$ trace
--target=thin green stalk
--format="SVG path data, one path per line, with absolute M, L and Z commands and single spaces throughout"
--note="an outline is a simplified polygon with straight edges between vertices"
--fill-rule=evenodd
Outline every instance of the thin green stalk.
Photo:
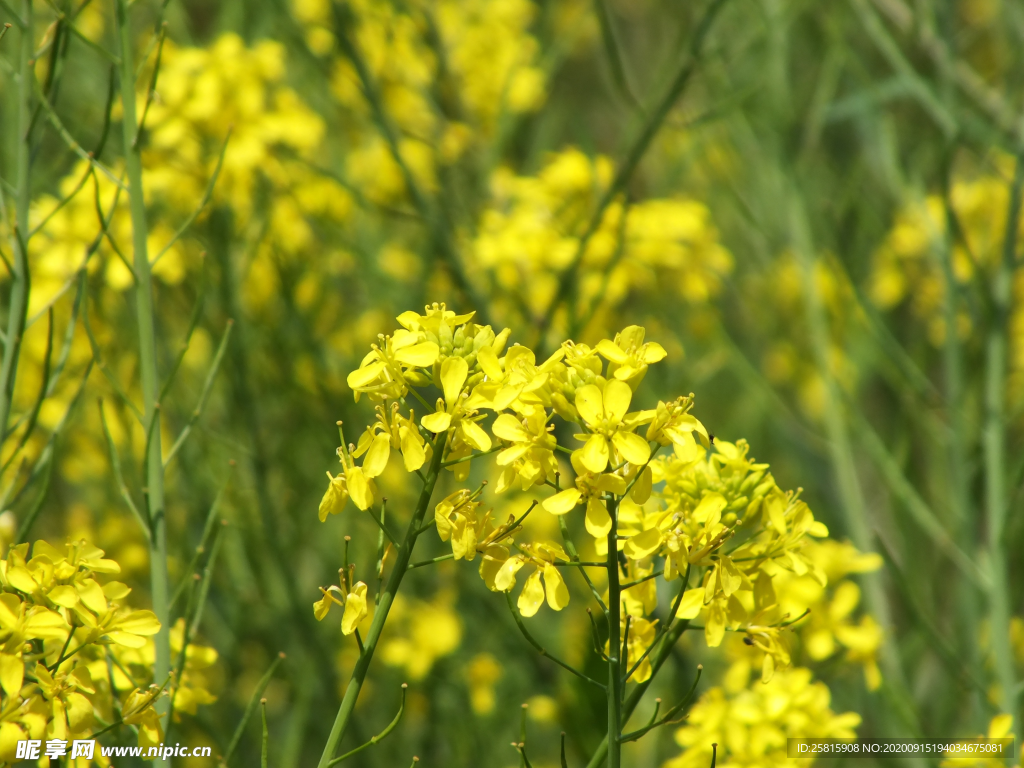
M 676 643 L 689 626 L 689 621 L 681 620 L 674 625 L 666 634 L 663 642 L 659 647 L 651 662 L 651 676 L 645 681 L 636 685 L 625 701 L 622 710 L 622 723 L 627 723 L 647 690 L 670 655 Z M 585 768 L 599 768 L 608 755 L 608 739 L 606 735 Z
M 850 433 L 843 411 L 843 401 L 831 369 L 830 355 L 829 322 L 816 277 L 816 263 L 807 215 L 798 189 L 790 190 L 789 214 L 791 231 L 801 267 L 806 318 L 809 329 L 817 369 L 824 382 L 825 401 L 823 418 L 828 438 L 830 459 L 836 478 L 847 531 L 854 545 L 863 552 L 874 551 L 872 534 L 867 515 L 867 508 L 857 472 Z M 918 726 L 912 705 L 908 705 L 905 678 L 897 649 L 891 632 L 892 622 L 890 606 L 879 573 L 862 574 L 866 605 L 887 633 L 882 650 L 882 662 L 889 689 L 903 702 L 898 711 L 909 721 L 905 725 L 916 731 Z
M 127 0 L 115 0 L 120 47 L 120 82 L 123 111 L 123 141 L 132 226 L 134 268 L 144 422 L 145 431 L 156 436 L 148 442 L 146 461 L 146 493 L 151 530 L 150 559 L 152 608 L 161 624 L 161 629 L 154 639 L 156 649 L 154 675 L 156 679 L 165 679 L 171 670 L 169 596 L 164 488 L 164 470 L 159 425 L 160 413 L 157 404 L 159 388 L 152 280 L 147 246 L 148 234 L 143 186 L 141 157 L 137 143 L 138 130 L 132 40 Z M 165 719 L 170 714 L 166 698 L 157 702 L 158 710 Z
M 936 95 L 927 81 L 921 77 L 913 65 L 904 54 L 899 45 L 879 18 L 873 7 L 865 0 L 851 0 L 852 5 L 862 25 L 875 45 L 894 71 L 905 79 L 912 93 L 922 108 L 936 124 L 947 138 L 955 135 L 958 129 L 957 121 L 942 101 Z
M 862 416 L 855 421 L 854 426 L 861 435 L 863 444 L 877 465 L 883 478 L 895 497 L 901 501 L 917 525 L 952 562 L 971 585 L 977 587 L 986 583 L 986 576 L 967 554 L 959 546 L 935 513 L 906 477 L 896 460 L 866 418 Z
M 549 653 L 529 632 L 512 603 L 511 593 L 507 592 L 505 595 L 509 610 L 515 622 L 521 633 L 530 645 L 542 656 L 549 659 L 566 670 L 583 680 L 592 684 L 602 689 L 606 690 L 606 686 L 583 673 Z
M 20 19 L 19 78 L 17 96 L 17 134 L 15 221 L 15 234 L 12 245 L 14 259 L 11 268 L 11 287 L 3 358 L 0 367 L 0 445 L 6 437 L 15 384 L 20 347 L 26 319 L 30 281 L 28 265 L 27 240 L 29 231 L 29 210 L 31 199 L 30 170 L 31 156 L 30 133 L 32 116 L 31 99 L 35 77 L 32 69 L 33 47 L 33 12 L 31 0 L 22 0 L 22 11 Z
M 643 114 L 643 108 L 641 103 L 634 93 L 630 86 L 620 45 L 616 35 L 610 11 L 605 0 L 594 0 L 594 12 L 598 19 L 607 58 L 613 81 L 623 101 L 638 112 Z
M 329 765 L 333 766 L 377 744 L 393 731 L 400 721 L 404 712 L 406 701 L 407 684 L 403 683 L 401 687 L 401 701 L 399 709 L 395 716 L 382 732 L 370 738 L 370 740 L 356 748 L 332 760 Z
M 619 579 L 617 524 L 617 502 L 612 496 L 608 502 L 609 512 L 612 522 L 611 528 L 607 535 L 608 606 L 607 615 L 609 633 L 608 652 L 607 714 L 608 764 L 609 768 L 621 768 L 622 693 L 623 687 L 621 666 L 622 646 L 620 633 L 621 593 Z
M 547 308 L 538 327 L 542 343 L 561 304 L 569 298 L 576 274 L 583 261 L 590 240 L 600 227 L 608 207 L 625 189 L 636 169 L 669 113 L 682 94 L 699 64 L 705 41 L 714 21 L 727 0 L 712 0 L 698 25 L 691 42 L 689 54 L 674 78 L 668 90 L 646 121 L 611 183 L 600 199 L 578 243 L 571 263 L 560 275 L 557 291 Z
M 938 249 L 945 288 L 943 309 L 946 330 L 943 348 L 943 365 L 945 405 L 950 431 L 948 443 L 948 471 L 950 499 L 955 519 L 957 537 L 967 553 L 974 553 L 977 540 L 970 490 L 967 422 L 964 398 L 964 356 L 958 328 L 958 311 L 961 304 L 961 289 L 953 268 L 953 233 L 959 231 L 948 185 L 944 195 L 949 235 Z M 966 652 L 966 662 L 974 675 L 981 673 L 983 666 L 982 654 L 979 647 L 977 627 L 980 619 L 979 592 L 973 584 L 956 580 L 954 596 L 956 601 L 960 640 Z M 973 690 L 970 694 L 975 720 L 981 720 L 984 697 Z
M 266 698 L 260 698 L 262 726 L 261 753 L 261 768 L 268 768 L 268 744 L 269 738 L 266 714 Z
M 395 563 L 379 600 L 370 629 L 345 691 L 343 698 L 317 768 L 327 768 L 332 762 L 334 754 L 348 727 L 359 694 L 395 596 L 408 569 L 420 526 L 430 502 L 441 468 L 446 438 L 442 436 L 435 442 L 433 456 L 417 504 L 403 540 L 397 550 Z
M 986 341 L 985 386 L 985 421 L 983 431 L 987 537 L 988 552 L 992 581 L 989 597 L 990 632 L 996 679 L 1000 688 L 999 707 L 1019 725 L 1020 717 L 1017 706 L 1018 695 L 1010 630 L 1011 606 L 1008 554 L 1009 547 L 1004 539 L 1008 506 L 1006 460 L 1007 426 L 1005 411 L 1009 337 L 1008 323 L 1012 306 L 1013 279 L 1016 262 L 1016 240 L 1019 227 L 1024 179 L 1024 152 L 1017 156 L 1015 175 L 1011 192 L 1003 254 L 991 286 L 992 318 Z
M 285 655 L 282 651 L 273 661 L 266 672 L 257 685 L 227 748 L 219 764 L 219 768 L 225 768 L 238 746 L 257 705 L 280 663 L 284 660 Z
M 386 111 L 383 97 L 377 84 L 352 35 L 353 14 L 347 3 L 337 2 L 332 4 L 335 17 L 335 28 L 337 39 L 344 55 L 349 59 L 358 76 L 363 94 L 366 99 L 377 127 L 388 148 L 392 159 L 399 169 L 408 192 L 416 209 L 428 224 L 450 274 L 457 289 L 477 312 L 478 322 L 486 322 L 486 303 L 478 294 L 465 270 L 453 239 L 449 224 L 444 220 L 443 199 L 431 200 L 421 189 L 401 151 L 399 134 Z

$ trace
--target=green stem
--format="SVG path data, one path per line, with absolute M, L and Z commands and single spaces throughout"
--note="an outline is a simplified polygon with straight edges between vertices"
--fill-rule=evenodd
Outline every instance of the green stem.
M 1016 700 L 1018 695 L 1010 637 L 1010 578 L 1006 542 L 1004 538 L 1008 505 L 1007 494 L 1006 457 L 1007 430 L 1005 413 L 1006 385 L 1008 362 L 1008 324 L 1012 303 L 1013 278 L 1016 261 L 1016 244 L 1024 183 L 1024 153 L 1018 155 L 1008 214 L 1003 257 L 992 281 L 991 294 L 993 316 L 986 343 L 985 388 L 985 422 L 983 432 L 988 553 L 992 580 L 989 605 L 993 658 L 996 678 L 1000 689 L 999 706 L 1003 712 L 1011 715 L 1016 723 L 1021 722 Z
M 828 315 L 820 292 L 816 275 L 818 259 L 815 255 L 806 208 L 801 193 L 794 183 L 789 204 L 790 227 L 801 268 L 806 318 L 818 374 L 823 379 L 825 396 L 823 419 L 828 439 L 830 459 L 836 479 L 847 531 L 854 545 L 863 552 L 872 552 L 874 548 L 863 491 L 858 476 L 849 428 L 843 412 L 843 399 L 839 391 L 839 385 L 832 373 Z M 916 731 L 920 728 L 907 689 L 898 650 L 893 639 L 890 605 L 879 573 L 867 573 L 862 575 L 866 606 L 869 612 L 875 616 L 885 632 L 881 656 L 887 684 L 894 695 L 906 728 Z
M 513 618 L 521 633 L 530 645 L 542 656 L 549 659 L 566 670 L 578 677 L 602 689 L 606 690 L 606 686 L 588 676 L 561 660 L 551 654 L 530 634 L 516 609 L 512 603 L 511 593 L 507 592 L 505 595 L 508 607 Z
M 613 524 L 607 536 L 608 605 L 607 616 L 609 633 L 608 652 L 607 714 L 608 768 L 621 768 L 622 692 L 621 657 L 623 652 L 620 635 L 621 594 L 619 578 L 617 526 L 617 501 L 613 497 L 608 501 L 609 513 Z
M 670 655 L 676 643 L 689 626 L 689 621 L 683 620 L 676 623 L 666 634 L 663 642 L 654 656 L 651 663 L 651 676 L 644 682 L 637 684 L 625 701 L 622 710 L 622 722 L 626 724 L 648 688 Z M 608 754 L 608 739 L 606 735 L 585 768 L 599 768 Z
M 147 244 L 148 234 L 143 186 L 141 157 L 137 143 L 137 128 L 135 81 L 131 30 L 128 15 L 127 0 L 116 0 L 121 65 L 120 82 L 123 111 L 123 140 L 132 225 L 133 265 L 136 281 L 136 301 L 144 423 L 146 432 L 155 435 L 148 443 L 146 462 L 146 493 L 151 531 L 150 548 L 151 606 L 162 626 L 154 639 L 156 648 L 154 679 L 165 679 L 171 669 L 169 598 L 165 505 L 164 498 L 164 474 L 159 426 L 157 357 L 152 280 Z M 165 719 L 169 712 L 167 699 L 161 699 L 157 704 L 158 710 Z
M 21 339 L 24 329 L 28 304 L 29 284 L 27 241 L 29 230 L 29 209 L 31 200 L 30 169 L 31 155 L 30 134 L 32 114 L 31 105 L 32 85 L 35 77 L 32 66 L 33 50 L 32 0 L 23 0 L 21 16 L 19 78 L 17 98 L 17 164 L 15 213 L 16 229 L 12 244 L 14 259 L 11 271 L 12 280 L 3 358 L 0 370 L 0 445 L 6 437 L 14 389 Z
M 399 169 L 410 197 L 416 209 L 430 227 L 432 237 L 438 247 L 457 290 L 470 305 L 477 310 L 477 322 L 486 322 L 486 302 L 478 294 L 465 270 L 445 216 L 443 196 L 438 196 L 437 200 L 431 199 L 421 188 L 401 151 L 399 131 L 393 124 L 386 110 L 384 97 L 357 45 L 354 34 L 355 18 L 352 10 L 347 3 L 333 3 L 336 36 L 342 51 L 355 70 L 375 123 L 388 148 L 390 156 Z
M 445 437 L 440 435 L 434 446 L 434 452 L 417 505 L 407 528 L 406 534 L 397 551 L 396 560 L 376 608 L 371 626 L 345 691 L 343 698 L 317 768 L 326 768 L 332 764 L 333 756 L 347 729 L 359 694 L 395 596 L 408 569 L 420 527 L 429 504 L 440 472 L 443 458 Z
M 260 680 L 250 699 L 241 719 L 224 754 L 219 763 L 219 768 L 225 768 L 240 743 L 249 722 L 262 695 L 279 665 L 285 659 L 285 655 L 282 651 L 273 661 L 264 675 Z
M 538 326 L 541 343 L 549 331 L 559 307 L 569 298 L 579 269 L 585 257 L 588 244 L 600 227 L 609 206 L 625 189 L 669 113 L 685 89 L 700 62 L 704 44 L 715 19 L 727 0 L 712 0 L 700 21 L 692 39 L 688 56 L 674 78 L 668 90 L 647 119 L 612 181 L 601 197 L 578 243 L 571 263 L 560 275 L 556 293 L 546 310 Z
M 954 513 L 957 536 L 962 547 L 970 554 L 975 553 L 977 535 L 971 501 L 968 447 L 969 443 L 964 398 L 964 357 L 958 329 L 958 316 L 961 289 L 953 268 L 953 234 L 958 228 L 948 185 L 945 194 L 948 236 L 938 249 L 945 286 L 943 311 L 946 330 L 943 349 L 943 364 L 945 404 L 951 433 L 948 442 L 948 473 L 951 505 Z M 955 588 L 960 640 L 966 656 L 966 662 L 972 674 L 977 674 L 984 667 L 976 629 L 980 620 L 979 601 L 980 595 L 976 585 L 957 579 Z M 984 696 L 971 692 L 971 709 L 976 712 L 983 711 Z

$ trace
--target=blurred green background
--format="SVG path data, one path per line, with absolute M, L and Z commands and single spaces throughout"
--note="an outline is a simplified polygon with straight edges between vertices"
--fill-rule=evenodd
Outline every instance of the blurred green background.
M 868 614 L 883 630 L 859 657 L 853 641 L 814 653 L 798 641 L 793 659 L 831 689 L 831 710 L 861 714 L 860 735 L 963 737 L 986 733 L 994 715 L 1009 713 L 1019 735 L 1024 664 L 1024 287 L 1021 191 L 1024 178 L 1024 5 L 1008 0 L 676 1 L 664 0 L 266 0 L 136 0 L 131 6 L 149 245 L 154 271 L 156 366 L 164 377 L 181 363 L 161 406 L 171 586 L 213 561 L 205 526 L 222 518 L 199 637 L 219 658 L 205 673 L 210 702 L 184 718 L 177 737 L 222 753 L 259 680 L 279 651 L 288 654 L 266 690 L 272 766 L 315 765 L 357 650 L 333 619 L 317 624 L 310 606 L 336 578 L 346 535 L 360 572 L 375 567 L 377 527 L 354 507 L 322 524 L 316 513 L 343 419 L 350 441 L 374 418 L 368 402 L 355 403 L 344 379 L 399 313 L 441 300 L 543 352 L 565 337 L 592 344 L 637 323 L 670 354 L 647 378 L 658 397 L 694 392 L 698 418 L 723 441 L 744 438 L 785 488 L 797 488 L 834 537 L 881 556 L 882 568 L 857 575 L 849 622 Z M 16 24 L 0 42 L 4 259 L 18 250 L 13 222 L 26 210 L 31 290 L 2 459 L 25 437 L 24 457 L 4 466 L 2 538 L 86 536 L 121 562 L 141 608 L 149 586 L 149 549 L 124 500 L 96 403 L 101 397 L 128 493 L 142 499 L 146 437 L 112 382 L 142 406 L 128 197 L 117 193 L 124 153 L 111 52 L 118 49 L 113 2 L 7 0 L 0 19 L 33 11 L 29 48 Z M 359 765 L 498 766 L 514 766 L 524 701 L 535 766 L 556 766 L 559 732 L 566 731 L 570 765 L 583 765 L 602 734 L 604 701 L 528 649 L 501 603 L 469 569 L 443 565 L 411 574 L 360 702 L 353 746 L 385 726 L 409 682 L 408 711 L 393 736 L 355 759 Z M 728 657 L 686 640 L 655 687 L 668 701 L 687 689 L 695 662 L 721 673 Z M 581 664 L 594 663 L 587 622 L 565 614 L 535 629 L 545 643 Z M 627 753 L 629 766 L 659 766 L 682 752 L 669 727 Z M 19 71 L 30 48 L 29 177 L 19 181 Z M 397 471 L 380 479 L 400 520 L 414 493 Z M 260 750 L 258 716 L 246 732 L 232 764 L 255 766 Z M 47 323 L 67 361 L 58 380 L 47 363 Z M 728 764 L 768 765 L 778 760 L 735 754 Z M 10 311 L 14 282 L 5 276 L 4 314 Z M 878 659 L 881 686 L 861 673 Z M 423 557 L 445 551 L 431 539 Z

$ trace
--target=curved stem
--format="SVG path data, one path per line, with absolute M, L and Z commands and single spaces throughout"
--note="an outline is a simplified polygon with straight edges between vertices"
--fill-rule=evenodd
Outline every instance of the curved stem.
M 29 210 L 31 199 L 30 168 L 31 156 L 31 106 L 32 84 L 36 81 L 32 69 L 33 47 L 32 0 L 23 0 L 20 28 L 19 79 L 17 102 L 17 168 L 15 214 L 15 235 L 12 239 L 14 259 L 11 271 L 11 283 L 7 324 L 2 365 L 0 369 L 0 444 L 6 439 L 8 422 L 13 397 L 20 346 L 28 308 L 29 280 L 27 241 L 29 230 Z
M 155 638 L 156 653 L 154 675 L 156 679 L 164 679 L 169 674 L 171 663 L 170 642 L 169 589 L 164 492 L 164 471 L 159 426 L 160 413 L 157 403 L 159 389 L 152 279 L 148 251 L 148 232 L 143 185 L 141 157 L 137 140 L 138 131 L 133 55 L 133 42 L 128 13 L 127 0 L 117 0 L 117 21 L 119 33 L 121 69 L 120 84 L 123 109 L 123 140 L 132 226 L 133 270 L 136 280 L 136 300 L 144 422 L 147 434 L 152 433 L 155 438 L 148 441 L 146 461 L 146 494 L 151 533 L 150 558 L 152 607 L 162 627 Z M 158 711 L 165 717 L 170 715 L 166 698 L 157 702 Z
M 554 656 L 544 649 L 530 634 L 512 604 L 510 593 L 505 593 L 506 598 L 509 609 L 518 627 L 526 640 L 543 656 L 551 660 L 558 665 L 580 678 L 602 689 L 606 689 L 606 686 L 581 672 L 570 665 Z
M 332 766 L 341 762 L 359 753 L 366 749 L 375 745 L 391 733 L 398 724 L 404 712 L 406 700 L 407 684 L 403 683 L 401 690 L 401 700 L 399 709 L 394 718 L 384 730 L 360 746 L 330 761 L 329 765 Z

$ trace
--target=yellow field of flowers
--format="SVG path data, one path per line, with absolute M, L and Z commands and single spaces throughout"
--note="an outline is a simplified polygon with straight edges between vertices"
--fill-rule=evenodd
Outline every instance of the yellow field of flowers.
M 786 765 L 789 738 L 1003 738 L 1024 732 L 1024 42 L 1024 10 L 1009 0 L 847 0 L 820 4 L 767 0 L 0 0 L 0 764 L 119 768 L 163 762 L 184 767 L 767 768 Z M 942 753 L 907 757 L 908 768 L 1020 766 L 1019 743 L 1012 758 Z M 88 755 L 53 746 L 95 741 Z M 181 744 L 212 756 L 179 756 Z M 823 768 L 853 759 L 818 757 Z

